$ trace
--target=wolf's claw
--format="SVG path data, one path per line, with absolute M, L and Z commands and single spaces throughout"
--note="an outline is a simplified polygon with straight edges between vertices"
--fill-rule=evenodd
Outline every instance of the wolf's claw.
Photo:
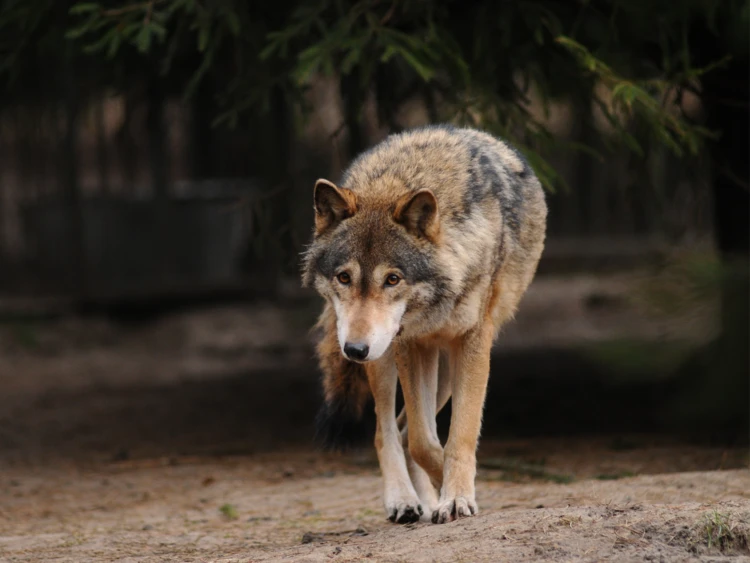
M 423 514 L 422 506 L 418 504 L 415 506 L 408 504 L 401 503 L 396 507 L 392 507 L 389 517 L 389 521 L 403 524 L 417 522 Z
M 460 518 L 472 516 L 478 513 L 478 506 L 474 500 L 463 497 L 458 497 L 445 501 L 439 504 L 437 509 L 433 513 L 432 518 L 432 522 L 436 524 L 443 524 Z

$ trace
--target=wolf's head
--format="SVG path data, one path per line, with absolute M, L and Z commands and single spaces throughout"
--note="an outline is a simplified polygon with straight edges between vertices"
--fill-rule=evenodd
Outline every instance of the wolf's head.
M 361 362 L 379 359 L 403 327 L 418 321 L 423 310 L 441 299 L 446 292 L 445 281 L 436 262 L 436 246 L 440 237 L 440 220 L 437 202 L 432 192 L 427 189 L 409 192 L 402 186 L 392 192 L 402 194 L 391 198 L 358 196 L 351 190 L 338 187 L 326 180 L 318 180 L 314 190 L 315 230 L 313 242 L 305 256 L 303 282 L 307 286 L 314 286 L 331 304 L 336 313 L 338 340 L 344 355 L 351 360 Z

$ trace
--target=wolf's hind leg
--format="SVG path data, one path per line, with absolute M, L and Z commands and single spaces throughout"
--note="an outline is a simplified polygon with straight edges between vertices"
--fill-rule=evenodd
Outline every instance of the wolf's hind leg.
M 410 478 L 420 500 L 421 506 L 424 512 L 422 519 L 427 522 L 429 522 L 433 511 L 436 509 L 439 501 L 438 491 L 432 482 L 429 476 L 412 457 L 408 451 L 408 441 L 404 432 L 404 445 L 407 467 Z
M 452 372 L 450 368 L 449 357 L 447 351 L 441 351 L 439 358 L 438 381 L 436 408 L 436 414 L 440 413 L 451 397 L 452 391 Z
M 451 373 L 449 363 L 449 358 L 447 353 L 441 352 L 439 357 L 438 380 L 436 406 L 436 415 L 440 413 L 447 403 L 451 396 L 452 391 L 451 380 Z M 397 418 L 397 425 L 402 435 L 404 447 L 407 445 L 406 438 L 408 432 L 406 412 L 406 408 L 403 406 Z
M 439 498 L 439 489 L 434 486 L 428 474 L 413 458 L 409 453 L 408 446 L 408 427 L 405 407 L 403 407 L 397 419 L 398 426 L 401 432 L 402 442 L 405 452 L 408 470 L 413 484 L 419 496 L 422 506 L 425 511 L 425 520 L 429 521 L 433 511 L 437 506 Z M 436 404 L 436 413 L 440 412 L 450 399 L 451 391 L 450 374 L 447 355 L 441 353 L 439 362 Z
M 399 345 L 396 351 L 396 363 L 403 393 L 408 424 L 406 428 L 408 439 L 408 447 L 411 458 L 428 474 L 434 486 L 438 488 L 442 485 L 443 469 L 443 450 L 437 435 L 436 418 L 437 405 L 439 349 L 433 346 L 426 346 L 414 343 Z
M 377 421 L 375 444 L 385 487 L 384 496 L 384 503 L 387 515 L 390 520 L 400 523 L 416 522 L 424 512 L 408 472 L 405 456 L 396 420 L 395 409 L 395 401 L 397 385 L 397 373 L 393 360 L 393 356 L 389 355 L 367 365 L 368 380 L 373 394 Z

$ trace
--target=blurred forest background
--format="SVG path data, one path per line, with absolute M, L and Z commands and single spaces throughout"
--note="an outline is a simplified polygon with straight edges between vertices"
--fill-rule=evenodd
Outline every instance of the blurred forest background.
M 5 349 L 40 355 L 50 323 L 85 313 L 123 318 L 203 304 L 261 303 L 289 310 L 300 327 L 312 325 L 316 298 L 298 289 L 298 258 L 312 231 L 312 186 L 317 177 L 336 179 L 354 155 L 393 132 L 433 122 L 478 126 L 508 139 L 524 152 L 549 192 L 549 235 L 536 288 L 509 341 L 528 339 L 549 352 L 534 364 L 513 364 L 519 373 L 563 375 L 536 388 L 537 399 L 554 388 L 579 397 L 566 407 L 548 399 L 552 421 L 572 412 L 597 412 L 582 423 L 620 417 L 619 427 L 700 431 L 720 440 L 746 440 L 750 428 L 748 372 L 748 130 L 749 6 L 743 0 L 526 0 L 520 1 L 338 0 L 254 2 L 235 0 L 173 0 L 125 1 L 1 0 L 0 5 L 0 326 L 5 328 Z M 603 378 L 581 384 L 579 356 L 563 371 L 554 350 L 566 334 L 574 335 Z M 223 318 L 238 330 L 275 322 L 263 315 Z M 610 387 L 623 371 L 632 376 L 626 393 Z M 518 412 L 514 420 L 521 426 L 540 414 Z M 249 348 L 259 344 L 246 336 L 233 341 Z M 45 382 L 57 386 L 59 373 L 51 370 Z M 314 373 L 308 356 L 301 355 L 306 374 Z M 281 321 L 277 328 L 305 339 Z M 86 324 L 87 339 L 101 331 Z M 0 385 L 9 383 L 9 363 Z

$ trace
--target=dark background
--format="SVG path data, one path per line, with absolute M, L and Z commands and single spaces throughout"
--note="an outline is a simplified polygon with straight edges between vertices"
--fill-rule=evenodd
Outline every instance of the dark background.
M 736 445 L 747 443 L 750 424 L 748 374 L 748 7 L 741 2 L 640 3 L 636 2 L 278 2 L 269 7 L 240 2 L 38 2 L 3 2 L 0 11 L 0 339 L 0 440 L 8 456 L 93 454 L 123 458 L 157 452 L 245 451 L 311 443 L 319 392 L 310 334 L 319 298 L 299 288 L 298 260 L 312 230 L 312 185 L 319 176 L 336 180 L 353 156 L 391 132 L 435 121 L 476 125 L 508 138 L 526 153 L 548 189 L 548 241 L 537 276 L 517 319 L 497 341 L 484 436 L 668 435 L 672 439 Z

